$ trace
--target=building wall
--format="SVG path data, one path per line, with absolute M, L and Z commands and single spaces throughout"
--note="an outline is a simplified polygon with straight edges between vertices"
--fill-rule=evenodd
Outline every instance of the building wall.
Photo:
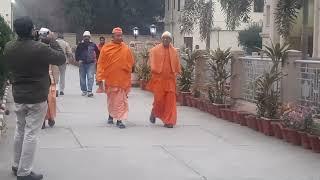
M 184 6 L 185 0 L 180 0 L 180 12 L 178 8 L 178 4 L 179 0 L 165 0 L 166 5 L 165 16 L 165 30 L 172 32 L 174 39 L 174 43 L 175 47 L 179 48 L 184 47 L 184 37 L 193 37 L 193 49 L 198 44 L 201 50 L 205 48 L 205 42 L 202 41 L 199 35 L 199 27 L 195 27 L 193 34 L 182 35 L 180 32 L 180 27 L 179 20 L 181 16 L 181 11 Z M 228 48 L 230 47 L 235 50 L 242 49 L 238 45 L 238 31 L 243 29 L 248 26 L 248 23 L 244 23 L 234 31 L 229 31 L 226 26 L 224 13 L 221 8 L 220 2 L 216 2 L 214 7 L 215 11 L 214 27 L 218 27 L 222 30 L 219 32 L 220 36 L 220 47 L 224 48 Z M 250 16 L 251 18 L 251 22 L 258 22 L 263 23 L 263 13 L 258 13 L 252 12 Z M 218 32 L 213 31 L 211 35 L 211 47 L 214 48 L 218 47 Z M 174 2 L 176 4 L 174 7 Z
M 3 17 L 10 27 L 12 27 L 12 17 L 11 4 L 11 0 L 0 0 L 0 15 Z

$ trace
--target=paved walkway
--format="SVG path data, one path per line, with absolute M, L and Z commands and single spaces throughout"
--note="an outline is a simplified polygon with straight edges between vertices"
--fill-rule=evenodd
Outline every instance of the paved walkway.
M 97 95 L 91 99 L 80 96 L 77 68 L 69 66 L 67 76 L 67 84 L 66 95 L 58 100 L 59 111 L 56 128 L 43 130 L 41 134 L 39 148 L 34 169 L 45 174 L 45 180 L 157 180 L 285 180 L 320 180 L 320 155 L 312 153 L 301 148 L 293 146 L 282 141 L 270 138 L 243 127 L 217 119 L 210 115 L 188 107 L 178 107 L 178 126 L 174 129 L 165 129 L 159 121 L 157 125 L 149 125 L 148 118 L 152 101 L 151 95 L 138 89 L 133 89 L 129 98 L 131 111 L 127 129 L 121 130 L 115 127 L 106 125 L 107 114 L 105 96 Z M 14 118 L 13 113 L 9 118 L 9 128 L 7 137 L 1 138 L 0 149 L 0 180 L 15 180 L 10 173 L 12 150 L 12 140 L 14 125 Z

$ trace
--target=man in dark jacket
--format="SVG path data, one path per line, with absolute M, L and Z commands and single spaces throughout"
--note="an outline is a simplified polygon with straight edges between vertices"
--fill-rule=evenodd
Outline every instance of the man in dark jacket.
M 18 39 L 7 43 L 4 52 L 4 56 L 10 72 L 12 76 L 12 81 L 13 95 L 16 107 L 17 123 L 14 141 L 14 161 L 12 169 L 18 180 L 39 180 L 43 179 L 43 175 L 37 174 L 32 171 L 37 141 L 37 136 L 40 130 L 47 111 L 47 100 L 49 88 L 49 76 L 48 72 L 49 68 L 49 64 L 56 65 L 60 65 L 64 64 L 66 60 L 62 50 L 60 47 L 50 48 L 49 45 L 33 40 L 32 33 L 34 27 L 32 20 L 28 17 L 23 17 L 14 21 L 14 28 L 18 36 Z
M 83 40 L 77 47 L 75 55 L 76 56 L 76 60 L 80 65 L 79 69 L 80 79 L 80 85 L 82 93 L 82 97 L 83 96 L 93 97 L 92 88 L 93 90 L 94 80 L 94 76 L 96 69 L 96 61 L 98 57 L 100 52 L 96 44 L 90 41 L 91 37 L 91 35 L 89 31 L 85 31 L 83 35 Z

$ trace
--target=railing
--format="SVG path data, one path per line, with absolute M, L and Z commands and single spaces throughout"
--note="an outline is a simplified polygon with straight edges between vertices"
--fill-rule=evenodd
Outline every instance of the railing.
M 266 71 L 270 70 L 272 66 L 272 62 L 270 58 L 260 57 L 255 57 L 247 56 L 239 59 L 242 60 L 243 68 L 243 79 L 241 87 L 242 88 L 241 92 L 241 98 L 244 100 L 251 102 L 255 102 L 256 92 L 256 80 Z
M 298 94 L 299 92 L 297 99 L 301 104 L 310 105 L 314 105 L 319 106 L 320 104 L 320 61 L 314 60 L 295 60 L 297 72 Z

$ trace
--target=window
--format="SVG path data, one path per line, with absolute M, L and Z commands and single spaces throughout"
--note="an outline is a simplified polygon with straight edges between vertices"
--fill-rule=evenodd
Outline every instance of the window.
M 263 12 L 264 6 L 264 0 L 254 0 L 254 12 L 261 12 L 259 13 Z
M 269 4 L 266 9 L 266 26 L 270 26 L 270 17 L 271 19 L 270 15 L 271 17 L 271 13 L 270 10 L 271 12 L 270 6 Z
M 178 0 L 178 11 L 182 10 L 181 9 L 181 0 Z
M 170 0 L 167 0 L 167 2 L 168 12 L 170 9 Z

